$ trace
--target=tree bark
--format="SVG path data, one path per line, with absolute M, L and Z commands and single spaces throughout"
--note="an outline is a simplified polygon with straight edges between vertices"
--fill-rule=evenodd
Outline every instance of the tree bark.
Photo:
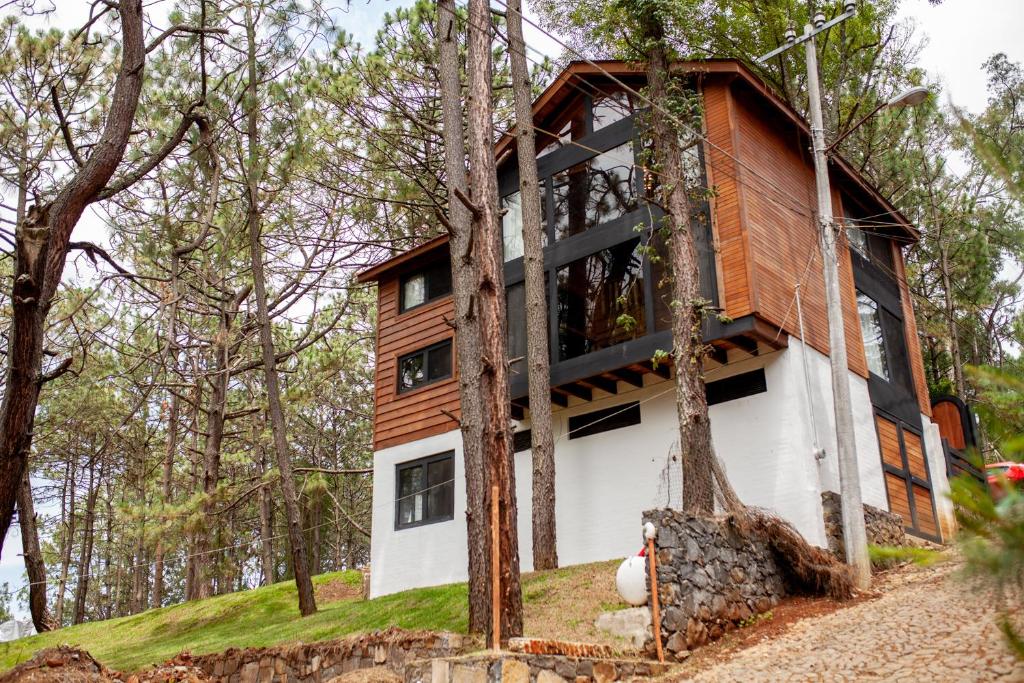
M 493 142 L 492 79 L 491 51 L 492 39 L 490 10 L 486 0 L 469 0 L 468 55 L 467 54 L 469 95 L 468 118 L 471 196 L 473 203 L 473 252 L 477 270 L 481 360 L 480 391 L 483 414 L 483 442 L 488 479 L 484 494 L 484 511 L 489 510 L 492 503 L 492 487 L 498 488 L 498 566 L 488 563 L 488 580 L 497 572 L 500 584 L 499 606 L 500 632 L 495 634 L 488 620 L 488 644 L 492 647 L 522 634 L 523 622 L 517 531 L 517 516 L 505 330 L 505 298 L 498 203 L 496 167 Z M 488 558 L 492 551 L 491 533 L 487 535 Z
M 523 35 L 521 0 L 509 0 L 506 14 L 512 87 L 516 120 L 516 131 L 524 257 L 525 312 L 527 333 L 527 357 L 532 469 L 532 534 L 533 566 L 536 571 L 558 567 L 555 507 L 555 464 L 551 409 L 547 303 L 543 262 L 542 219 L 536 153 L 535 133 L 533 127 L 531 82 L 526 59 L 526 47 Z
M 53 299 L 61 280 L 70 236 L 87 205 L 97 198 L 120 164 L 129 140 L 142 86 L 145 55 L 142 0 L 123 0 L 119 5 L 122 41 L 121 60 L 104 129 L 86 162 L 49 203 L 32 206 L 16 228 L 14 280 L 12 295 L 12 313 L 8 336 L 6 385 L 0 409 L 0 551 L 9 528 L 32 440 L 32 424 L 36 409 L 42 377 L 42 357 L 45 323 Z
M 89 492 L 87 496 L 82 544 L 78 567 L 78 579 L 76 587 L 73 618 L 72 623 L 76 625 L 83 623 L 85 617 L 86 601 L 89 587 L 94 537 L 95 508 L 101 484 L 95 482 L 95 476 L 94 463 L 90 463 L 89 472 Z M 102 480 L 103 470 L 101 466 L 100 479 Z
M 439 57 L 439 81 L 443 121 L 443 134 L 448 201 L 449 244 L 452 274 L 456 355 L 459 375 L 460 421 L 467 500 L 469 631 L 482 633 L 488 625 L 489 590 L 487 580 L 487 512 L 484 499 L 485 479 L 482 440 L 482 400 L 480 391 L 481 355 L 479 322 L 475 302 L 477 283 L 470 210 L 456 198 L 456 190 L 468 197 L 469 189 L 466 171 L 466 152 L 463 121 L 462 89 L 459 64 L 458 43 L 459 30 L 454 0 L 438 0 L 437 33 Z
M 27 467 L 23 473 L 17 501 L 27 579 L 29 583 L 29 607 L 33 623 L 37 632 L 42 633 L 53 628 L 47 609 L 47 575 L 38 536 L 37 523 L 33 501 L 29 471 Z
M 714 486 L 713 477 L 714 457 L 702 365 L 704 353 L 702 325 L 706 302 L 701 297 L 697 253 L 692 231 L 690 205 L 681 165 L 679 134 L 672 120 L 662 107 L 651 107 L 650 114 L 655 159 L 660 176 L 660 189 L 667 220 L 669 261 L 672 275 L 672 295 L 675 313 L 672 317 L 677 413 L 679 424 L 683 482 L 683 508 L 697 514 L 709 515 L 714 513 Z M 669 57 L 665 43 L 664 28 L 656 17 L 650 16 L 645 27 L 649 46 L 647 59 L 648 98 L 657 103 L 670 103 L 674 86 L 669 79 Z
M 260 547 L 261 567 L 264 584 L 268 586 L 276 582 L 274 567 L 273 534 L 273 505 L 270 488 L 267 484 L 260 487 L 259 494 L 260 529 Z M 262 431 L 262 422 L 258 415 L 254 413 L 252 419 L 253 440 L 256 462 L 261 479 L 266 475 L 266 464 L 265 452 L 260 441 L 260 435 Z
M 206 439 L 204 445 L 202 468 L 203 500 L 201 507 L 205 524 L 214 518 L 214 507 L 220 475 L 220 459 L 225 427 L 227 394 L 231 371 L 232 343 L 230 339 L 231 332 L 239 307 L 252 290 L 246 285 L 222 306 L 217 334 L 214 339 L 214 375 L 209 379 L 210 395 L 207 405 Z M 211 553 L 209 529 L 204 529 L 196 535 L 195 552 L 192 557 L 193 589 L 189 597 L 194 600 L 210 597 L 213 593 L 211 568 L 214 563 Z
M 261 242 L 261 217 L 259 205 L 259 183 L 261 178 L 257 99 L 257 76 L 255 34 L 251 6 L 246 6 L 246 22 L 248 46 L 248 141 L 247 195 L 248 205 L 248 232 L 264 374 L 275 454 L 281 479 L 281 487 L 285 509 L 292 564 L 298 594 L 300 614 L 307 616 L 317 612 L 307 551 L 301 524 L 301 512 L 290 459 L 287 438 L 287 429 L 280 397 L 279 381 L 268 306 Z
M 75 533 L 75 507 L 76 489 L 75 460 L 70 458 L 66 470 L 64 490 L 62 492 L 62 510 L 63 524 L 61 562 L 61 567 L 55 604 L 55 620 L 58 627 L 63 627 L 65 595 Z

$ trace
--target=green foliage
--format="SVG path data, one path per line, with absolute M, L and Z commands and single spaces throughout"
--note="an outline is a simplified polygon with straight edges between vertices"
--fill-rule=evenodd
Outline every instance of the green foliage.
M 1000 611 L 999 624 L 1008 644 L 1020 658 L 1024 659 L 1021 635 L 1024 631 L 1024 620 L 1018 608 L 1024 598 L 1024 489 L 1004 483 L 1005 493 L 998 502 L 993 499 L 987 485 L 962 475 L 951 481 L 952 497 L 960 530 L 958 544 L 966 562 L 965 574 L 992 592 Z

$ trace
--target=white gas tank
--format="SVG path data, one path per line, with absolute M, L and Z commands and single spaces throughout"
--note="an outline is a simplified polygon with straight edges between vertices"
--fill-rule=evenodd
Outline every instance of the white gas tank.
M 640 606 L 646 604 L 648 600 L 646 585 L 646 557 L 634 556 L 625 559 L 618 568 L 616 576 L 616 586 L 619 594 L 626 602 L 633 606 Z

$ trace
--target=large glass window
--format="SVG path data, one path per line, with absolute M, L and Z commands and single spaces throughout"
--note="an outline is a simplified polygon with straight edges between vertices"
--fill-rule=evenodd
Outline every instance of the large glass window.
M 632 94 L 620 90 L 616 92 L 596 94 L 592 100 L 592 130 L 596 131 L 634 114 L 638 109 L 637 105 Z
M 449 452 L 397 465 L 396 528 L 401 528 L 454 519 L 454 452 Z
M 504 261 L 510 261 L 524 256 L 523 233 L 523 222 L 521 192 L 517 191 L 502 198 L 501 206 L 504 211 L 502 218 L 502 232 Z M 541 233 L 542 247 L 547 245 L 547 234 L 543 227 L 546 220 L 546 200 L 543 182 L 539 188 L 541 212 Z
M 586 135 L 586 108 L 582 98 L 578 98 L 574 103 L 570 103 L 560 118 L 543 128 L 536 128 L 537 135 L 536 142 L 538 150 L 537 155 L 538 159 L 548 154 L 571 144 L 573 140 L 578 140 Z
M 862 292 L 858 292 L 857 300 L 860 323 L 868 367 L 870 372 L 883 379 L 888 380 L 889 376 L 885 344 L 878 304 L 870 297 Z
M 615 345 L 624 341 L 642 336 L 646 333 L 642 257 L 639 239 L 634 239 L 567 264 L 557 270 L 558 360 L 565 360 Z
M 405 276 L 400 280 L 400 293 L 399 310 L 403 312 L 450 294 L 451 290 L 451 270 L 449 261 L 440 261 L 424 269 Z
M 399 393 L 418 388 L 434 382 L 452 377 L 451 339 L 440 343 L 400 357 L 398 361 L 398 385 L 397 389 Z
M 636 175 L 632 142 L 627 142 L 552 176 L 554 203 L 554 228 L 556 241 L 584 232 L 588 229 L 627 214 L 637 208 Z

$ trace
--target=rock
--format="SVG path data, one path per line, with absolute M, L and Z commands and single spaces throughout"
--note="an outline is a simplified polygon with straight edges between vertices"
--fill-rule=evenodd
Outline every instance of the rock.
M 686 637 L 684 633 L 680 631 L 677 631 L 671 635 L 665 644 L 665 649 L 671 652 L 677 652 L 686 650 L 687 646 Z
M 684 649 L 675 652 L 674 657 L 677 661 L 681 662 L 690 657 L 692 653 L 688 650 Z
M 242 669 L 239 678 L 239 683 L 257 683 L 259 672 L 259 662 L 247 662 Z
M 566 679 L 549 670 L 542 670 L 537 674 L 536 683 L 566 683 Z M 589 680 L 586 676 L 583 680 Z M 577 676 L 574 680 L 578 680 Z
M 431 662 L 431 674 L 430 683 L 448 683 L 449 679 L 450 666 L 448 662 L 440 659 L 433 659 Z
M 689 614 L 679 607 L 671 607 L 664 611 L 662 618 L 662 627 L 670 632 L 680 630 L 685 627 Z
M 627 640 L 635 647 L 641 647 L 651 633 L 651 626 L 652 622 L 650 608 L 646 606 L 602 613 L 595 622 L 595 627 L 602 631 Z
M 487 683 L 487 668 L 480 666 L 475 666 L 464 664 L 459 664 L 454 666 L 452 677 L 452 683 Z
M 503 683 L 530 683 L 530 673 L 529 666 L 524 662 L 516 659 L 506 658 L 501 661 L 501 679 Z M 555 678 L 562 680 L 559 676 Z
M 613 663 L 605 661 L 594 663 L 593 672 L 593 676 L 595 683 L 609 683 L 616 680 L 617 676 L 617 671 L 616 667 Z
M 567 679 L 574 678 L 577 672 L 574 662 L 565 657 L 557 657 L 555 661 L 554 670 L 560 677 Z

